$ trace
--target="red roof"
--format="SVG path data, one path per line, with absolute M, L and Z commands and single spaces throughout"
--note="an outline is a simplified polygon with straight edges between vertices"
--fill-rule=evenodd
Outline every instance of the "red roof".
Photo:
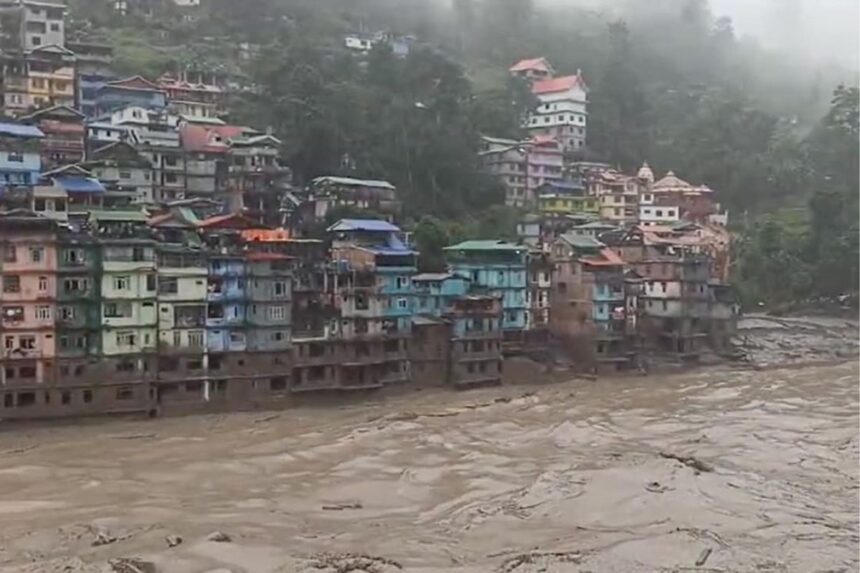
M 185 123 L 180 128 L 180 134 L 183 148 L 187 151 L 196 152 L 204 152 L 221 153 L 226 152 L 229 146 L 229 139 L 237 136 L 244 132 L 246 128 L 238 126 L 213 126 Z
M 234 229 L 239 230 L 253 228 L 259 228 L 259 224 L 251 219 L 240 213 L 227 214 L 210 217 L 199 222 L 198 227 L 205 229 L 219 228 L 222 229 Z
M 572 89 L 578 85 L 585 90 L 585 83 L 579 75 L 571 75 L 550 79 L 535 81 L 532 87 L 532 92 L 537 95 L 565 91 Z
M 583 261 L 590 265 L 597 266 L 622 266 L 624 262 L 615 252 L 608 248 L 604 248 L 600 250 L 600 257 L 583 257 Z
M 541 57 L 539 58 L 525 59 L 518 62 L 508 69 L 511 72 L 517 72 L 534 70 L 538 70 L 546 72 L 552 72 L 551 68 L 545 58 Z

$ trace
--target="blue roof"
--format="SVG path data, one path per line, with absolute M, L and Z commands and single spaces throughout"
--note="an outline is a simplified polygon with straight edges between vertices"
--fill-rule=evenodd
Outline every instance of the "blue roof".
M 34 138 L 43 138 L 44 134 L 41 130 L 34 126 L 28 125 L 4 122 L 0 122 L 0 135 L 8 135 L 17 137 Z
M 400 228 L 393 224 L 383 220 L 369 219 L 341 219 L 326 230 L 329 232 L 350 231 L 392 232 L 399 232 Z
M 94 178 L 66 176 L 54 178 L 54 182 L 68 192 L 85 193 L 101 193 L 105 192 L 105 188 L 99 180 Z

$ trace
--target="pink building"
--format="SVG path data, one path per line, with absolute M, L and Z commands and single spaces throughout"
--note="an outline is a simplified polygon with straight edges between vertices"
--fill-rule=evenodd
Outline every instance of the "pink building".
M 47 393 L 35 391 L 40 387 L 54 382 L 54 361 L 56 354 L 55 323 L 56 307 L 57 239 L 55 223 L 27 212 L 14 211 L 0 215 L 0 274 L 2 278 L 0 289 L 0 336 L 2 343 L 0 382 L 5 390 L 21 390 L 17 392 L 6 392 L 3 396 L 4 406 L 40 406 Z

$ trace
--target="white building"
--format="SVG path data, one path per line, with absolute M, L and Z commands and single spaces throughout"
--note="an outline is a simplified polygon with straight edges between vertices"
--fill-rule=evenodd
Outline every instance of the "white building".
M 527 127 L 531 135 L 543 135 L 556 138 L 562 145 L 565 150 L 576 150 L 585 146 L 587 130 L 587 87 L 579 71 L 574 75 L 535 81 L 532 86 L 532 92 L 541 102 L 529 118 Z

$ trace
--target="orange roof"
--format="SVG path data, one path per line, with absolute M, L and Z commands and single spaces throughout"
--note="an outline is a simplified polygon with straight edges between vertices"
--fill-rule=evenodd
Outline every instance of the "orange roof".
M 229 213 L 231 214 L 218 215 L 210 217 L 199 222 L 197 226 L 205 229 L 207 228 L 218 227 L 235 230 L 242 229 L 255 228 L 259 226 L 258 223 L 239 213 Z M 226 224 L 224 223 L 232 223 L 233 224 Z
M 538 57 L 540 58 L 525 59 L 518 62 L 508 69 L 511 72 L 517 72 L 533 70 L 538 70 L 548 72 L 552 71 L 546 59 L 542 57 Z
M 566 91 L 572 89 L 579 84 L 584 90 L 585 86 L 579 75 L 571 75 L 557 78 L 535 81 L 532 87 L 532 92 L 537 95 Z
M 246 229 L 241 231 L 241 236 L 244 241 L 249 242 L 285 242 L 291 240 L 291 237 L 289 231 L 285 229 Z

